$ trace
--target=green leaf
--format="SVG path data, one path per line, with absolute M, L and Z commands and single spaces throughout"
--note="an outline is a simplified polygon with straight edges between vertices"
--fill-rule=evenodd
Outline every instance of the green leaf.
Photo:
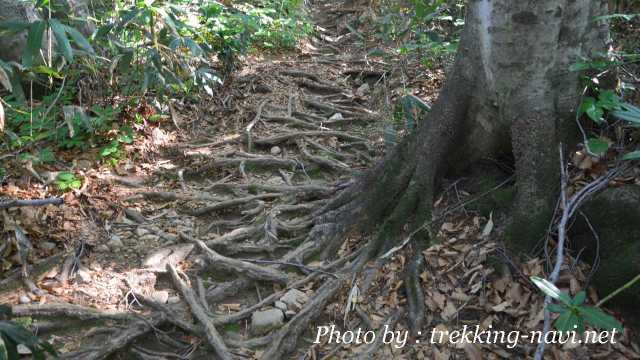
M 591 154 L 600 156 L 604 154 L 608 151 L 609 147 L 609 142 L 603 139 L 599 138 L 589 138 L 586 144 L 588 150 Z
M 44 148 L 39 151 L 38 157 L 42 163 L 51 163 L 55 161 L 55 156 L 52 151 L 48 148 Z
M 620 159 L 624 160 L 636 160 L 640 159 L 640 150 L 638 150 L 626 154 Z
M 17 359 L 20 357 L 17 353 L 17 345 L 22 344 L 31 350 L 33 358 L 37 360 L 45 360 L 45 356 L 43 350 L 54 356 L 58 356 L 55 350 L 48 342 L 41 340 L 30 331 L 23 327 L 22 325 L 7 321 L 0 321 L 0 360 L 4 358 L 11 359 Z
M 33 73 L 42 74 L 60 79 L 63 77 L 58 72 L 51 68 L 47 66 L 43 65 L 39 65 L 32 68 Z
M 603 109 L 597 103 L 595 98 L 591 97 L 585 97 L 580 107 L 579 111 L 579 115 L 585 114 L 596 123 L 600 123 L 604 122 L 603 116 L 604 114 Z
M 119 148 L 119 144 L 117 140 L 114 140 L 109 144 L 100 150 L 100 157 L 106 157 L 113 154 L 117 152 Z
M 133 141 L 133 136 L 130 134 L 124 133 L 126 134 L 122 134 L 117 137 L 117 141 L 123 143 L 131 144 Z
M 12 360 L 19 359 L 20 356 L 17 352 L 17 344 L 12 340 L 5 334 L 3 334 L 1 330 L 0 333 L 0 337 L 2 337 L 8 357 L 8 359 Z
M 640 108 L 633 105 L 626 103 L 621 104 L 621 109 L 611 112 L 612 115 L 622 120 L 630 122 L 635 126 L 640 126 Z
M 88 53 L 95 54 L 95 51 L 87 40 L 79 31 L 74 28 L 67 25 L 63 25 L 66 32 L 74 41 L 79 47 Z
M 598 308 L 592 307 L 579 307 L 578 310 L 579 312 L 589 324 L 601 330 L 608 330 L 610 331 L 615 329 L 621 332 L 623 328 L 621 323 L 611 316 L 605 313 Z
M 545 279 L 534 276 L 533 275 L 530 279 L 537 287 L 547 295 L 554 299 L 559 301 L 566 305 L 566 306 L 571 307 L 572 304 L 571 299 L 568 295 L 559 290 L 554 284 Z
M 27 39 L 27 44 L 22 57 L 22 64 L 26 67 L 30 67 L 34 64 L 34 59 L 38 57 L 42 44 L 43 35 L 46 27 L 44 21 L 34 21 L 30 26 Z
M 66 34 L 63 24 L 58 20 L 53 18 L 49 20 L 49 24 L 56 39 L 57 45 L 61 50 L 62 55 L 63 55 L 69 64 L 73 61 L 73 54 L 71 46 Z
M 619 109 L 621 105 L 620 100 L 613 90 L 605 90 L 600 92 L 598 96 L 598 100 L 596 105 L 607 110 L 612 110 Z
M 609 15 L 599 16 L 593 19 L 596 21 L 604 20 L 617 19 L 622 19 L 625 21 L 629 21 L 633 19 L 634 17 L 638 15 L 639 14 L 611 14 Z
M 57 177 L 57 180 L 60 181 L 67 182 L 72 181 L 75 179 L 75 175 L 69 172 L 60 172 Z
M 0 360 L 8 360 L 8 356 L 6 347 L 2 336 L 0 336 Z
M 553 313 L 563 313 L 569 311 L 571 309 L 563 305 L 557 304 L 550 304 L 547 306 L 547 310 Z
M 558 317 L 554 323 L 555 328 L 559 331 L 563 332 L 576 330 L 579 326 L 580 318 L 572 311 L 568 311 L 563 313 Z
M 586 298 L 586 293 L 585 291 L 581 291 L 577 293 L 572 302 L 574 306 L 578 306 L 583 304 Z

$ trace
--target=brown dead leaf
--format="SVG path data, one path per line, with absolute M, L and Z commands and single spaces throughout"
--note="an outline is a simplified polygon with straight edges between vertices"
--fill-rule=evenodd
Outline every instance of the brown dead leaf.
M 519 304 L 523 303 L 523 299 L 522 286 L 518 283 L 513 283 L 510 287 L 508 292 L 507 294 L 507 298 Z
M 435 289 L 430 297 L 435 303 L 440 310 L 443 310 L 445 306 L 446 298 L 444 295 L 436 290 Z
M 442 224 L 441 229 L 442 230 L 449 232 L 454 232 L 455 230 L 455 226 L 453 223 L 449 222 L 446 222 Z
M 544 318 L 544 308 L 540 308 L 539 310 L 535 310 L 535 308 L 533 308 L 528 321 L 527 320 L 526 326 L 528 329 L 532 329 L 537 327 L 537 326 Z
M 438 324 L 433 329 L 435 336 L 433 339 L 434 343 L 442 344 L 446 344 L 448 340 L 448 337 L 443 334 L 448 334 L 449 330 L 447 326 L 444 324 Z M 444 336 L 439 336 L 442 335 Z
M 505 301 L 501 303 L 492 307 L 491 309 L 495 312 L 504 312 L 510 305 L 511 307 L 511 301 Z
M 441 351 L 438 349 L 434 347 L 433 350 L 434 360 L 446 360 L 450 359 L 450 353 L 448 350 L 444 349 Z
M 481 350 L 477 344 L 470 343 L 466 343 L 464 347 L 464 350 L 467 355 L 467 358 L 471 360 L 482 360 L 482 354 Z
M 451 320 L 456 313 L 457 315 L 457 310 L 455 306 L 451 301 L 448 301 L 442 313 L 442 318 L 445 320 Z

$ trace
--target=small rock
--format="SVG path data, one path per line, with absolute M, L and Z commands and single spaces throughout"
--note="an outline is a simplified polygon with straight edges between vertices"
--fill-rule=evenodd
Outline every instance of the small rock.
M 100 244 L 102 245 L 98 245 L 96 249 L 98 253 L 99 252 L 109 252 L 109 248 L 107 245 L 103 244 Z
M 166 263 L 170 263 L 174 265 L 184 260 L 190 254 L 194 247 L 194 244 L 181 244 L 177 245 L 174 245 L 158 249 L 149 254 L 143 261 L 143 267 L 149 270 L 160 272 L 166 272 Z
M 260 84 L 259 84 L 254 87 L 255 92 L 262 93 L 271 93 L 273 90 L 268 85 Z
M 343 119 L 343 117 L 341 113 L 336 113 L 332 115 L 328 120 L 339 120 Z
M 56 247 L 57 246 L 55 243 L 46 241 L 44 241 L 39 244 L 41 249 L 45 251 L 49 252 L 53 251 Z
M 169 300 L 169 294 L 167 291 L 163 290 L 157 290 L 159 291 L 155 291 L 151 294 L 151 298 L 155 301 L 159 303 L 164 304 Z
M 370 86 L 366 82 L 360 86 L 356 91 L 356 95 L 360 97 L 362 97 L 369 93 L 370 91 Z
M 77 270 L 76 277 L 76 281 L 80 284 L 86 284 L 91 282 L 92 280 L 92 276 L 90 272 L 87 268 L 83 267 L 81 267 Z
M 94 261 L 90 263 L 89 268 L 94 271 L 102 271 L 102 266 L 96 261 Z
M 273 146 L 270 151 L 273 156 L 279 155 L 282 151 L 282 149 L 281 148 L 277 146 Z
M 120 248 L 124 245 L 119 236 L 112 237 L 107 244 L 111 250 Z
M 287 305 L 289 309 L 297 310 L 301 309 L 304 304 L 308 300 L 308 296 L 303 292 L 296 289 L 292 289 L 285 293 L 280 300 Z
M 159 128 L 157 127 L 153 129 L 152 134 L 152 141 L 154 145 L 162 145 L 166 142 L 168 141 L 168 135 Z
M 31 350 L 29 348 L 22 344 L 18 344 L 17 347 L 17 351 L 19 355 L 28 355 L 32 354 Z
M 283 325 L 284 321 L 284 313 L 279 309 L 272 308 L 267 310 L 254 312 L 251 319 L 251 329 L 253 333 L 257 335 L 261 335 L 266 333 L 273 329 L 277 328 Z
M 277 308 L 282 310 L 283 311 L 287 311 L 287 304 L 281 301 L 276 301 L 274 305 Z
M 294 317 L 296 314 L 296 312 L 292 310 L 288 310 L 286 311 L 285 312 L 285 317 L 286 319 L 290 319 Z
M 273 176 L 266 180 L 265 183 L 271 185 L 286 185 L 286 183 L 282 178 L 282 177 L 277 176 Z
M 146 221 L 146 219 L 142 214 L 141 212 L 135 209 L 131 208 L 126 208 L 124 211 L 126 218 L 125 220 L 133 220 L 133 223 L 142 223 Z
M 147 234 L 149 234 L 149 231 L 146 229 L 141 227 L 137 227 L 139 228 L 136 228 L 135 233 L 138 237 L 141 237 Z
M 175 304 L 180 302 L 181 300 L 179 296 L 173 295 L 175 296 L 172 296 L 168 297 L 167 302 L 169 304 Z
M 27 304 L 31 302 L 31 300 L 27 295 L 23 294 L 21 296 L 20 294 L 19 300 L 20 304 Z
M 159 238 L 159 236 L 154 234 L 147 234 L 140 237 L 139 240 L 147 242 L 154 242 L 158 240 Z
M 77 160 L 76 165 L 78 169 L 85 170 L 92 168 L 92 167 L 94 164 L 94 162 L 89 160 L 81 159 L 79 160 Z

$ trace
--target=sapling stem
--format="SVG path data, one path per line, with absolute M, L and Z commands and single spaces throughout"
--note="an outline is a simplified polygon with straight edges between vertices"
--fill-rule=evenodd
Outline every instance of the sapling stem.
M 639 274 L 631 280 L 602 299 L 596 304 L 596 307 L 599 307 L 612 298 L 618 294 L 626 289 L 627 289 L 637 282 L 640 281 L 640 274 Z

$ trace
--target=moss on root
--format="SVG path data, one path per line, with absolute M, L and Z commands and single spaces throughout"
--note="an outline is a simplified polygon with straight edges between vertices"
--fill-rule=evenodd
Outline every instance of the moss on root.
M 582 209 L 599 237 L 599 247 L 600 263 L 592 281 L 601 296 L 605 296 L 622 286 L 640 273 L 640 204 L 640 186 L 629 185 L 623 187 L 607 189 L 585 205 Z M 640 284 L 636 284 L 610 300 L 607 305 L 623 312 L 627 324 L 640 330 L 640 314 L 637 310 L 637 305 L 640 301 Z M 571 231 L 572 237 L 572 246 L 575 252 L 584 250 L 583 260 L 592 263 L 596 259 L 597 243 L 586 221 L 580 215 Z
M 511 184 L 496 188 L 507 179 L 509 175 L 499 169 L 494 165 L 490 165 L 476 164 L 470 171 L 471 175 L 468 180 L 464 185 L 465 190 L 469 191 L 475 195 L 483 194 L 489 192 L 486 196 L 481 197 L 467 206 L 468 209 L 479 212 L 483 216 L 487 217 L 492 213 L 506 213 L 508 212 L 515 197 L 515 186 Z

